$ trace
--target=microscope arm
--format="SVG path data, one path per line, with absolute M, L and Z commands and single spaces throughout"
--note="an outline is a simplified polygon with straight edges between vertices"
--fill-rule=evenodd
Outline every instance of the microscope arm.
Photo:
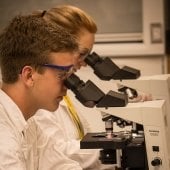
M 162 117 L 159 112 L 160 112 L 160 109 L 164 109 L 165 101 L 163 100 L 156 100 L 154 101 L 150 101 L 134 103 L 128 103 L 126 107 L 118 107 L 103 109 L 105 108 L 97 108 L 100 112 L 106 114 L 113 115 L 120 118 L 134 122 L 145 126 L 146 125 L 159 125 L 161 121 L 160 122 L 160 117 Z

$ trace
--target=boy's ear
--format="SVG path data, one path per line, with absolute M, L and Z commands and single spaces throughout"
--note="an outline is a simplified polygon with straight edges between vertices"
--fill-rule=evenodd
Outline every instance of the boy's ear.
M 22 70 L 21 75 L 22 79 L 25 83 L 26 84 L 29 86 L 32 86 L 34 82 L 33 77 L 34 69 L 30 66 L 24 66 Z

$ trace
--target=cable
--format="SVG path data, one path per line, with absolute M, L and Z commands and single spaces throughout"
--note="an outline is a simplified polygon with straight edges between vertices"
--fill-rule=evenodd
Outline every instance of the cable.
M 70 96 L 64 96 L 64 100 L 67 105 L 70 115 L 76 126 L 78 132 L 79 138 L 80 139 L 82 139 L 84 136 L 84 131 L 83 126 L 77 113 L 72 103 L 70 98 L 68 97 Z

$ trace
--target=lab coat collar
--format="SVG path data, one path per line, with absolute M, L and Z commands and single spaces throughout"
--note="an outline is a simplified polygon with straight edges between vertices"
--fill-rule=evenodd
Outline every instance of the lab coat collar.
M 4 91 L 0 89 L 0 104 L 2 104 L 4 108 L 5 109 L 7 114 L 11 120 L 18 130 L 18 131 L 22 133 L 22 132 L 25 128 L 27 125 L 27 123 L 22 113 L 18 107 L 13 101 Z

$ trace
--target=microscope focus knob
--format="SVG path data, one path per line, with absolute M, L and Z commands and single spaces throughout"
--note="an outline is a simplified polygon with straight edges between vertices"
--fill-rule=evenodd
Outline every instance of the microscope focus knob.
M 158 166 L 162 164 L 161 159 L 159 158 L 153 158 L 155 159 L 151 161 L 152 166 Z

